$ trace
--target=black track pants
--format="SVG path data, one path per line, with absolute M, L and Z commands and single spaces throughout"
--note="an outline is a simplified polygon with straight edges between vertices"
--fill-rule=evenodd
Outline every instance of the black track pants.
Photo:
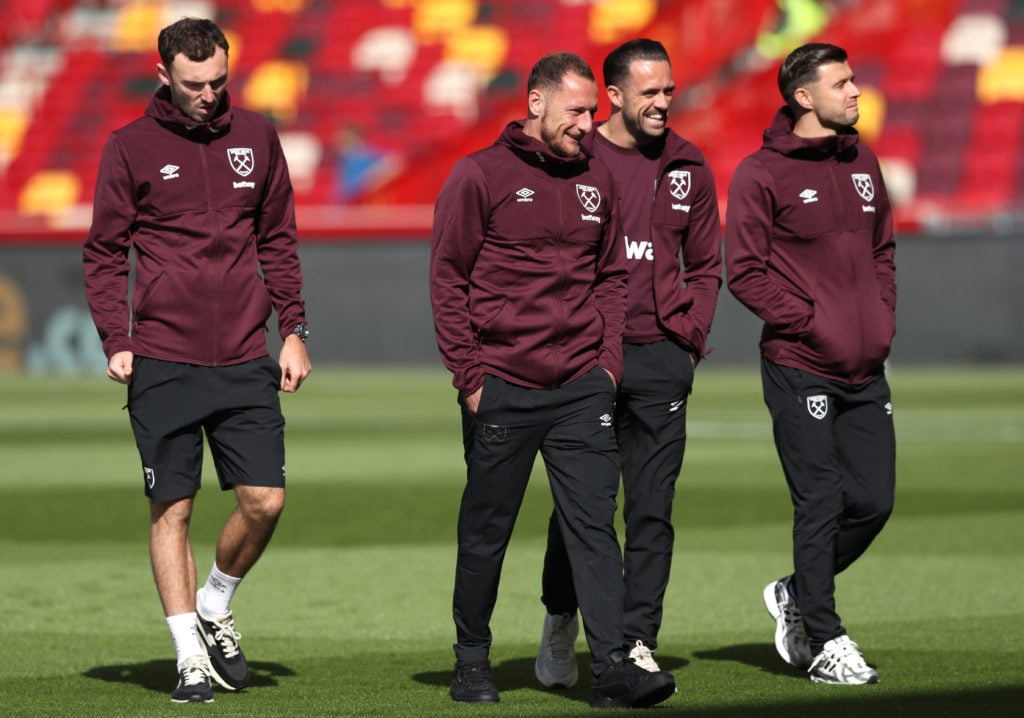
M 771 413 L 776 446 L 786 477 L 794 507 L 793 552 L 796 600 L 815 653 L 828 640 L 845 633 L 835 607 L 835 577 L 862 555 L 884 526 L 893 508 L 895 481 L 895 440 L 890 389 L 883 374 L 861 385 L 849 385 L 762 360 L 762 375 L 765 401 Z

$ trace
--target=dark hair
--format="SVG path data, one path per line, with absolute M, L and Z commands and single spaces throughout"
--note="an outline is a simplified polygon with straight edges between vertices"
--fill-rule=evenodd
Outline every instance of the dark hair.
M 635 61 L 662 61 L 670 63 L 670 59 L 664 46 L 659 41 L 643 38 L 639 38 L 627 42 L 612 50 L 605 59 L 603 65 L 603 77 L 605 86 L 619 86 L 630 76 L 630 65 Z
M 222 30 L 210 20 L 186 17 L 162 29 L 158 37 L 158 51 L 164 67 L 169 69 L 175 57 L 180 53 L 193 62 L 202 62 L 213 56 L 219 46 L 227 53 L 229 49 L 229 44 Z
M 809 43 L 795 49 L 786 58 L 780 67 L 778 75 L 778 86 L 784 100 L 791 108 L 795 106 L 795 93 L 798 88 L 814 83 L 818 78 L 818 70 L 822 65 L 846 62 L 848 58 L 847 52 L 838 46 L 825 43 Z
M 565 75 L 571 73 L 576 74 L 588 80 L 595 81 L 592 69 L 583 58 L 575 53 L 558 51 L 546 54 L 538 60 L 531 70 L 527 84 L 527 93 L 535 89 L 545 93 L 556 89 L 560 86 Z

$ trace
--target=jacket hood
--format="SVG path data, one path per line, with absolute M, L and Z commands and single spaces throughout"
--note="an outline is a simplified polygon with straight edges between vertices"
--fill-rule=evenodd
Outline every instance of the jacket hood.
M 843 128 L 838 134 L 820 137 L 806 138 L 794 135 L 795 118 L 789 106 L 783 106 L 777 113 L 771 126 L 764 131 L 762 148 L 767 150 L 774 151 L 787 156 L 798 156 L 816 158 L 835 156 L 848 150 L 859 142 L 859 133 L 853 128 Z
M 581 145 L 581 153 L 575 157 L 569 158 L 556 155 L 547 144 L 533 137 L 527 135 L 524 131 L 524 121 L 516 120 L 509 123 L 498 138 L 497 143 L 508 147 L 530 165 L 536 166 L 551 174 L 574 173 L 585 169 L 592 154 Z
M 662 137 L 646 146 L 639 151 L 651 157 L 660 157 L 659 173 L 663 173 L 669 166 L 681 163 L 701 165 L 706 164 L 706 158 L 698 147 L 669 128 Z M 583 138 L 583 147 L 589 154 L 594 155 L 593 146 L 598 134 L 597 129 L 608 120 L 595 124 L 594 130 Z M 609 145 L 616 146 L 611 141 L 604 139 Z
M 225 91 L 216 115 L 208 122 L 197 122 L 183 113 L 173 102 L 169 86 L 163 85 L 156 91 L 145 112 L 146 116 L 151 117 L 162 124 L 188 131 L 201 127 L 207 128 L 213 132 L 221 131 L 229 126 L 232 118 L 232 112 L 229 94 Z

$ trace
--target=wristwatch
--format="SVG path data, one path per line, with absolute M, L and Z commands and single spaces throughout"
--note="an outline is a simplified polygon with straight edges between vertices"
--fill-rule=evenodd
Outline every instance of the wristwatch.
M 303 322 L 299 322 L 294 328 L 291 333 L 297 336 L 305 343 L 309 335 L 309 331 L 307 323 Z

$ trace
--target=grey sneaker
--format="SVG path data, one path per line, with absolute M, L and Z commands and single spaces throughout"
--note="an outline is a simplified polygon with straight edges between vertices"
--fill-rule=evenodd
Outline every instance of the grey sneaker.
M 535 676 L 542 685 L 548 688 L 571 688 L 576 685 L 578 678 L 578 669 L 575 651 L 575 643 L 579 629 L 577 615 L 552 615 L 546 613 L 539 652 L 535 664 Z
M 200 641 L 208 652 L 212 678 L 225 689 L 231 691 L 240 690 L 248 686 L 250 678 L 246 659 L 238 643 L 241 637 L 234 627 L 233 616 L 231 612 L 215 618 L 207 618 L 199 610 L 199 603 L 197 599 L 197 624 Z
M 809 670 L 811 680 L 820 683 L 848 685 L 876 684 L 879 679 L 878 672 L 866 664 L 857 644 L 846 635 L 842 635 L 825 643 L 823 649 L 814 659 Z
M 210 703 L 214 701 L 214 697 L 211 682 L 210 666 L 207 656 L 202 654 L 186 658 L 179 671 L 179 681 L 171 696 L 171 700 L 177 703 L 200 702 Z
M 767 584 L 763 592 L 764 604 L 772 618 L 776 621 L 775 644 L 778 653 L 788 664 L 801 669 L 809 668 L 813 659 L 809 640 L 807 636 L 802 616 L 789 590 L 792 575 Z
M 630 651 L 628 655 L 638 667 L 649 672 L 658 672 L 661 670 L 654 658 L 653 652 L 642 641 L 637 640 L 634 646 Z

